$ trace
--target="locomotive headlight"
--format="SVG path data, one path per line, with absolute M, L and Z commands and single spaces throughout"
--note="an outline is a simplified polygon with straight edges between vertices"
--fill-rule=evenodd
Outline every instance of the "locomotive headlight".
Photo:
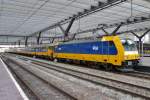
M 126 55 L 125 54 L 124 59 L 128 59 L 128 56 Z

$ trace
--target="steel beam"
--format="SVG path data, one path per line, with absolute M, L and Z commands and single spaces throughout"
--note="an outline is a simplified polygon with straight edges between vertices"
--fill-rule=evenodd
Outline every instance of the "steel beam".
M 125 33 L 138 32 L 147 30 L 148 28 L 147 27 L 145 28 L 136 29 L 125 31 L 117 32 L 116 35 L 120 35 Z M 96 38 L 98 38 L 106 35 L 101 35 Z
M 142 36 L 141 34 L 141 38 L 142 38 L 147 34 L 150 32 L 150 29 L 148 29 L 145 33 L 144 32 Z
M 141 52 L 142 47 L 141 49 L 142 46 L 142 37 L 138 35 L 134 32 L 131 32 L 133 35 L 137 37 L 139 41 L 138 46 L 138 50 L 140 54 Z
M 142 54 L 143 53 L 142 50 L 143 48 L 142 43 L 143 45 L 142 39 L 144 36 L 150 32 L 150 29 L 146 29 L 148 30 L 145 32 L 140 36 L 133 32 L 130 32 L 139 39 L 139 48 L 138 46 L 139 50 L 139 53 Z
M 150 29 L 149 29 L 140 36 L 135 33 L 136 32 L 131 31 L 131 33 L 139 39 L 140 37 L 142 39 L 144 36 L 150 32 Z
M 122 26 L 122 22 L 120 25 L 119 24 L 115 30 L 114 28 L 114 31 L 110 33 L 106 31 L 102 26 L 101 29 L 105 34 L 106 35 L 118 35 L 116 33 L 120 28 Z M 93 31 L 97 31 L 95 30 L 97 29 L 93 30 Z M 105 26 L 104 24 L 103 26 Z
M 65 31 L 61 25 L 59 24 L 58 26 L 61 30 L 63 33 L 64 35 L 65 33 Z
M 0 38 L 6 37 L 11 38 L 16 38 L 14 37 L 19 38 L 26 38 L 28 36 L 16 35 L 0 35 Z M 41 38 L 55 38 L 53 37 L 39 37 Z M 36 38 L 39 38 L 37 36 L 33 36 Z M 57 38 L 57 37 L 56 36 L 56 38 Z
M 150 28 L 145 27 L 145 28 L 134 29 L 125 31 L 117 32 L 116 34 L 118 35 L 126 33 L 137 32 L 145 31 L 149 29 Z
M 74 40 L 76 35 L 77 34 L 72 34 L 72 36 L 70 38 L 69 36 L 67 40 L 64 41 L 66 42 L 67 41 Z
M 74 34 L 71 40 L 73 40 L 76 36 L 78 34 Z
M 112 35 L 116 35 L 116 32 L 121 28 L 122 24 L 122 23 L 110 34 Z
M 132 34 L 138 38 L 140 38 L 140 36 L 139 36 L 134 32 L 131 31 Z
M 20 47 L 21 41 L 21 40 L 18 40 L 18 44 Z
M 75 19 L 76 20 L 89 15 L 102 10 L 105 9 L 106 9 L 110 7 L 114 6 L 123 2 L 128 1 L 126 0 L 108 0 L 108 1 L 104 3 L 105 2 L 101 2 L 99 1 L 97 6 L 91 6 L 90 9 L 86 9 L 82 12 L 77 12 L 79 13 L 75 14 L 74 15 L 67 18 L 58 22 L 43 29 L 31 34 L 30 36 L 32 36 L 40 32 L 42 32 L 52 29 L 56 27 L 58 27 L 58 25 L 62 25 L 67 23 L 70 22 L 74 17 Z
M 28 38 L 30 37 L 26 36 L 25 39 L 25 46 L 29 45 L 28 44 Z
M 110 35 L 109 34 L 103 27 L 102 30 L 106 35 Z
M 49 42 L 52 43 L 53 43 L 55 39 L 56 38 L 51 38 L 53 39 Z
M 40 43 L 41 32 L 39 32 L 39 34 L 37 38 L 37 44 L 41 44 Z
M 0 45 L 19 45 L 19 44 L 18 40 L 17 42 L 11 42 L 7 41 L 9 42 L 0 42 Z M 24 44 L 24 42 L 20 42 L 20 45 Z M 27 42 L 30 43 L 32 42 Z
M 75 19 L 76 18 L 72 18 L 67 28 L 66 29 L 65 31 L 62 26 L 60 24 L 58 25 L 62 32 L 63 32 L 64 36 L 64 41 L 67 36 L 68 38 L 68 34 Z
M 121 34 L 134 32 L 145 31 L 149 29 L 150 28 L 144 27 L 146 28 L 135 29 L 126 31 L 116 32 L 116 35 L 120 35 Z M 59 39 L 63 38 L 63 36 L 60 36 L 58 37 L 41 37 L 41 38 L 54 39 L 52 38 Z M 75 36 L 76 35 L 78 34 L 74 34 L 74 38 Z M 98 37 L 104 36 L 102 35 Z M 91 31 L 91 30 L 87 30 L 90 31 Z M 92 30 L 92 31 L 93 31 L 94 30 Z M 11 42 L 10 41 L 10 43 L 11 43 Z
M 5 35 L 1 34 L 0 37 L 16 37 L 23 38 L 27 36 L 17 35 L 10 35 L 12 34 Z
M 14 46 L 15 45 L 18 43 L 14 42 Z
M 101 30 L 103 31 L 103 29 L 113 28 L 119 25 L 123 26 L 128 25 L 139 23 L 143 22 L 150 21 L 150 16 L 148 17 L 136 17 L 132 19 L 134 20 L 128 19 L 123 22 L 114 23 L 109 25 L 105 24 L 105 25 L 102 26 L 104 27 L 98 27 L 90 29 L 84 30 L 79 32 L 73 33 L 76 34 L 82 34 L 83 33 L 96 31 Z M 101 25 L 101 24 L 100 23 L 100 25 Z
M 65 33 L 64 36 L 67 37 L 68 37 L 68 34 L 74 21 L 75 21 L 75 18 L 72 18 L 66 30 L 65 29 Z

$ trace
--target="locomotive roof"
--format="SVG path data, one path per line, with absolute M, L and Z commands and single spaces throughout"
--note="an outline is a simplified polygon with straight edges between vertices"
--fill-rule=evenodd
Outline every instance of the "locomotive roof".
M 38 45 L 33 45 L 26 48 L 33 48 L 40 47 L 44 47 L 55 46 L 57 44 L 42 44 Z
M 92 42 L 101 41 L 100 37 L 99 39 L 95 39 L 85 40 L 73 40 L 68 42 L 64 42 L 60 44 L 68 44 L 77 43 L 81 43 Z

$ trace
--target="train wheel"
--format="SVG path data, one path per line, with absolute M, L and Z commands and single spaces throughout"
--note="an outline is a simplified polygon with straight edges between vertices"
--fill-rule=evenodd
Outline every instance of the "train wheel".
M 113 69 L 113 66 L 110 64 L 104 64 L 104 66 L 105 70 L 110 71 L 114 70 Z
M 94 64 L 92 62 L 88 61 L 86 63 L 88 67 L 90 67 Z

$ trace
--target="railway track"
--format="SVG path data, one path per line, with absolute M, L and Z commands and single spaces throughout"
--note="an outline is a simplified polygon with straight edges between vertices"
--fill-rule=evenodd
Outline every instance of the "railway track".
M 26 84 L 17 74 L 7 63 L 7 66 L 11 72 L 13 76 L 21 87 L 22 87 L 23 90 L 29 99 L 30 100 L 39 100 L 35 93 L 30 89 L 30 86 L 29 88 L 27 84 L 26 86 Z M 3 61 L 6 61 L 4 59 L 3 57 Z M 5 64 L 6 64 L 6 63 L 5 62 Z
M 122 75 L 128 75 L 128 76 L 140 78 L 150 80 L 150 73 L 146 72 L 134 71 L 125 73 L 121 72 L 111 72 L 109 73 L 114 73 Z M 24 58 L 20 58 L 20 59 L 28 61 L 30 59 Z M 81 66 L 82 65 L 79 66 L 78 64 L 77 66 L 81 67 L 85 67 L 85 65 Z M 70 64 L 69 63 L 69 65 L 70 65 Z M 92 68 L 93 68 L 93 67 L 92 66 Z
M 69 83 L 69 84 L 67 87 L 66 84 L 68 84 L 68 82 L 61 81 L 61 79 L 58 80 L 62 82 L 56 82 L 57 79 L 54 78 L 47 74 L 46 71 L 40 69 L 36 70 L 34 69 L 38 69 L 34 67 L 30 67 L 32 66 L 30 65 L 25 66 L 22 62 L 20 63 L 19 63 L 15 60 L 10 58 L 6 58 L 8 59 L 12 62 L 14 62 L 10 64 L 12 65 L 13 64 L 17 64 L 15 65 L 20 66 L 17 69 L 20 67 L 23 69 L 23 70 L 28 72 L 29 73 L 25 75 L 31 74 L 38 78 L 44 82 L 46 82 L 46 83 L 51 85 L 61 92 L 62 93 L 68 96 L 67 98 L 69 99 L 61 99 L 63 98 L 55 99 L 49 99 L 52 100 L 98 100 L 101 98 L 99 97 L 104 98 L 105 98 L 104 96 L 100 96 L 100 95 L 99 91 L 95 90 L 97 89 L 89 88 L 77 85 L 75 87 L 74 83 L 73 85 Z M 42 100 L 50 100 L 45 97 L 41 98 L 43 99 L 39 99 Z M 19 76 L 23 73 L 20 69 L 18 72 L 20 72 Z M 32 82 L 36 81 L 37 80 L 32 80 Z M 62 83 L 64 85 L 66 86 L 63 86 L 62 87 Z M 44 90 L 42 89 L 37 89 L 40 90 Z M 38 96 L 41 94 L 36 95 Z M 66 89 L 65 87 L 66 87 L 68 88 Z M 35 91 L 34 91 L 35 93 L 37 92 Z M 48 94 L 45 95 L 48 96 Z M 31 81 L 30 77 L 29 78 Z M 4 56 L 3 58 L 5 58 Z M 43 92 L 42 94 L 44 94 Z M 50 94 L 49 96 L 51 96 Z M 102 98 L 101 100 L 103 100 Z M 8 61 L 7 62 L 8 64 Z M 28 67 L 30 68 L 27 68 Z M 45 88 L 46 90 L 46 87 Z
M 110 72 L 111 73 L 121 74 L 121 75 L 128 75 L 128 76 L 137 77 L 137 78 L 147 79 L 147 80 L 150 80 L 150 73 L 147 72 L 133 71 L 132 72 L 123 73 L 123 72 Z M 26 61 L 28 61 L 29 59 L 26 58 L 19 58 Z M 82 66 L 79 66 L 79 67 L 82 67 Z M 84 66 L 84 67 L 86 67 Z M 30 60 L 31 60 L 31 59 Z
M 145 79 L 150 80 L 150 73 L 143 72 L 137 71 L 132 71 L 134 72 L 124 73 L 116 73 L 118 74 L 122 74 L 134 77 Z
M 113 79 L 107 78 L 100 76 L 99 76 L 95 74 L 85 72 L 73 69 L 60 66 L 52 64 L 49 64 L 37 61 L 30 59 L 25 58 L 21 58 L 22 60 L 29 61 L 34 64 L 39 65 L 37 66 L 42 66 L 39 68 L 46 71 L 50 70 L 54 70 L 58 72 L 66 74 L 80 79 L 85 80 L 92 83 L 99 85 L 101 85 L 111 88 L 115 89 L 122 92 L 131 94 L 135 96 L 141 97 L 146 99 L 150 99 L 150 87 L 148 86 L 139 85 L 126 82 L 120 81 Z
M 3 60 L 11 70 L 19 79 L 24 85 L 30 89 L 30 92 L 31 90 L 34 96 L 34 99 L 32 100 L 76 100 L 75 98 L 71 96 L 60 90 L 54 86 L 53 86 L 46 81 L 42 79 L 36 75 L 32 73 L 25 69 L 26 68 L 21 67 L 19 63 L 14 61 L 10 61 L 10 60 L 3 57 Z
M 51 68 L 46 65 L 40 64 L 42 63 L 32 62 L 35 64 L 46 67 L 46 68 L 50 69 L 63 73 L 79 78 L 84 80 L 89 81 L 95 84 L 103 85 L 108 87 L 108 86 L 112 88 L 114 88 L 118 90 L 126 93 L 130 93 L 136 96 L 137 94 L 137 96 L 141 96 L 148 99 L 149 98 L 150 100 L 149 91 L 150 93 L 150 88 L 148 88 L 137 86 L 132 84 L 124 83 L 119 81 L 113 80 L 98 76 L 87 74 L 89 73 L 78 72 L 71 70 L 69 72 L 68 68 L 67 70 L 65 69 L 53 68 L 55 67 Z M 145 93 L 144 95 L 142 91 L 146 92 L 146 95 Z M 137 92 L 138 90 L 139 92 L 139 93 Z

